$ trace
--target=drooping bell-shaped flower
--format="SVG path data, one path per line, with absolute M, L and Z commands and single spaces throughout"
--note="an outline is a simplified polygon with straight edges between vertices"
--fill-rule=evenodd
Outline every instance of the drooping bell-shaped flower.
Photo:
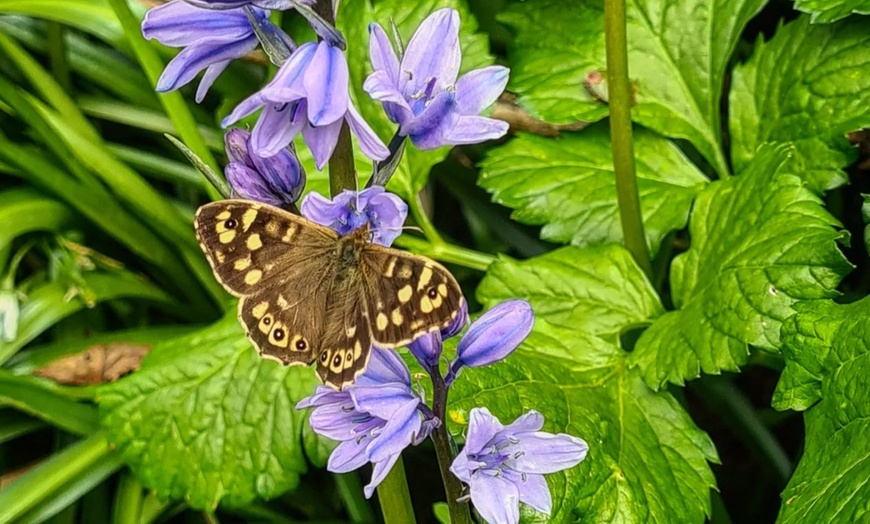
M 265 9 L 280 10 L 288 10 L 293 8 L 298 3 L 306 5 L 313 5 L 316 0 L 215 0 L 183 0 L 188 3 L 202 8 L 213 9 L 229 9 L 243 7 L 247 5 L 251 5 Z
M 338 47 L 325 40 L 317 43 L 309 42 L 299 46 L 281 67 L 273 80 L 258 92 L 240 103 L 222 123 L 225 128 L 261 108 L 262 112 L 252 132 L 252 147 L 260 156 L 270 156 L 284 148 L 301 132 L 315 160 L 318 170 L 323 168 L 334 150 L 343 123 L 347 123 L 351 132 L 355 135 L 364 154 L 374 160 L 384 160 L 389 154 L 389 150 L 358 113 L 350 100 L 348 84 L 349 75 L 346 57 Z
M 372 232 L 372 242 L 389 247 L 400 234 L 408 211 L 407 204 L 397 196 L 386 191 L 379 185 L 360 191 L 346 190 L 331 200 L 311 191 L 303 200 L 300 209 L 303 216 L 317 223 L 328 226 L 343 236 L 367 224 Z
M 156 86 L 157 92 L 166 92 L 180 88 L 194 79 L 200 71 L 206 70 L 196 91 L 196 101 L 201 102 L 210 87 L 233 59 L 241 58 L 258 46 L 258 40 L 243 9 L 212 10 L 196 7 L 182 0 L 174 0 L 151 9 L 146 14 L 142 23 L 142 31 L 145 39 L 155 39 L 166 46 L 185 48 L 167 64 Z M 263 27 L 277 29 L 268 20 L 268 12 L 254 7 L 251 11 Z
M 408 345 L 408 349 L 424 369 L 431 375 L 439 372 L 439 364 L 443 346 L 443 341 L 454 336 L 458 335 L 468 322 L 467 303 L 463 297 L 459 314 L 447 327 L 437 332 L 427 334 L 419 337 Z
M 470 144 L 501 137 L 508 131 L 508 124 L 502 121 L 480 116 L 483 110 L 494 103 L 507 84 L 509 71 L 506 67 L 493 66 L 471 71 L 457 80 L 461 59 L 459 36 L 459 15 L 454 9 L 441 9 L 433 13 L 423 21 L 411 39 L 401 60 L 397 57 L 383 28 L 377 24 L 370 25 L 370 57 L 374 72 L 365 80 L 364 89 L 373 99 L 381 101 L 389 118 L 399 125 L 399 135 L 408 136 L 417 148 L 425 150 L 447 145 Z
M 225 167 L 225 175 L 235 195 L 243 198 L 262 202 L 279 207 L 285 207 L 296 202 L 300 197 L 306 181 L 306 175 L 292 148 L 282 150 L 270 157 L 263 158 L 253 152 L 250 145 L 250 133 L 241 129 L 232 129 L 225 134 L 225 144 L 227 155 L 230 161 Z
M 473 408 L 471 414 L 465 445 L 449 469 L 463 482 L 469 486 L 472 502 L 485 521 L 491 524 L 517 524 L 519 520 L 519 502 L 524 503 L 545 514 L 549 514 L 552 509 L 552 499 L 544 475 L 571 468 L 585 459 L 589 447 L 582 439 L 566 434 L 553 434 L 540 431 L 544 423 L 543 415 L 535 411 L 530 411 L 506 427 L 485 408 Z

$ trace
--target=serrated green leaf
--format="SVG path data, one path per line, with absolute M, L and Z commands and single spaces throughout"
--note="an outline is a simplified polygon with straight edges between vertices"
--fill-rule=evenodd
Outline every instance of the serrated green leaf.
M 111 443 L 116 446 L 139 479 L 160 496 L 186 500 L 193 507 L 210 511 L 220 503 L 241 507 L 257 498 L 272 498 L 294 487 L 307 468 L 303 451 L 322 458 L 322 451 L 315 448 L 317 441 L 310 436 L 305 413 L 293 409 L 297 401 L 312 393 L 317 380 L 309 368 L 288 367 L 260 358 L 247 341 L 236 318 L 232 315 L 192 335 L 169 340 L 157 345 L 143 362 L 140 371 L 101 389 L 98 396 L 102 424 Z
M 858 14 L 870 14 L 870 1 L 866 0 L 797 0 L 795 4 L 795 8 L 812 15 L 811 23 L 828 23 L 836 21 L 846 17 L 853 13 Z
M 782 335 L 786 367 L 774 397 L 774 406 L 780 409 L 805 409 L 806 439 L 804 451 L 797 468 L 784 492 L 778 523 L 828 522 L 862 522 L 870 516 L 866 502 L 870 496 L 870 445 L 866 437 L 870 430 L 870 311 L 870 297 L 852 304 L 842 305 L 827 301 L 806 302 L 783 326 Z
M 846 20 L 831 25 L 811 25 L 807 15 L 781 27 L 769 42 L 759 42 L 750 61 L 735 69 L 729 104 L 731 115 L 729 124 L 732 142 L 732 159 L 735 170 L 740 171 L 750 164 L 760 145 L 766 142 L 792 142 L 795 147 L 795 173 L 802 177 L 814 191 L 819 192 L 845 184 L 848 179 L 840 170 L 851 163 L 857 154 L 845 138 L 846 133 L 870 125 L 870 114 L 866 109 L 870 103 L 870 42 L 866 19 Z
M 567 433 L 585 439 L 591 448 L 585 461 L 572 469 L 547 476 L 553 499 L 552 522 L 701 522 L 710 511 L 709 488 L 716 486 L 707 461 L 718 461 L 714 446 L 705 433 L 696 427 L 677 401 L 667 392 L 652 392 L 627 362 L 627 354 L 619 348 L 617 333 L 661 314 L 661 307 L 650 285 L 624 248 L 615 246 L 593 249 L 566 248 L 521 262 L 501 259 L 492 265 L 477 294 L 483 303 L 494 304 L 507 296 L 527 298 L 536 314 L 535 327 L 520 349 L 506 360 L 490 367 L 465 370 L 453 387 L 448 415 L 453 432 L 463 432 L 471 408 L 485 405 L 506 424 L 531 408 L 545 416 L 544 431 Z M 543 516 L 524 509 L 523 522 L 541 521 Z
M 700 371 L 713 374 L 726 370 L 736 370 L 747 361 L 748 344 L 771 351 L 779 350 L 780 324 L 793 313 L 795 301 L 832 297 L 840 280 L 852 267 L 836 246 L 845 235 L 835 229 L 840 225 L 824 208 L 820 200 L 789 172 L 789 148 L 768 146 L 760 149 L 751 165 L 739 176 L 713 183 L 698 196 L 690 221 L 691 248 L 674 259 L 671 269 L 671 286 L 676 310 L 658 318 L 639 340 L 631 356 L 632 364 L 638 366 L 648 384 L 656 388 L 668 381 L 680 384 L 699 375 Z
M 499 203 L 515 209 L 511 217 L 526 224 L 543 225 L 540 236 L 546 240 L 573 244 L 582 247 L 622 242 L 622 232 L 617 203 L 609 132 L 606 126 L 597 125 L 578 133 L 565 134 L 559 140 L 523 134 L 503 146 L 493 149 L 483 163 L 479 184 L 493 194 L 493 199 Z M 657 251 L 663 237 L 671 231 L 685 227 L 692 201 L 708 180 L 685 157 L 673 143 L 657 134 L 638 128 L 634 134 L 634 142 L 639 192 L 647 241 L 653 253 Z
M 764 4 L 764 0 L 713 0 L 690 2 L 667 0 L 640 0 L 626 5 L 630 73 L 635 89 L 636 104 L 632 109 L 633 120 L 666 136 L 688 139 L 721 175 L 729 170 L 720 143 L 720 102 L 728 62 L 745 24 Z M 553 123 L 567 123 L 578 120 L 595 121 L 607 115 L 606 107 L 592 97 L 584 86 L 586 74 L 606 71 L 602 3 L 598 0 L 550 0 L 514 4 L 501 18 L 517 32 L 510 52 L 512 71 L 510 89 L 519 94 L 520 103 L 538 116 Z
M 493 60 L 488 51 L 488 41 L 485 35 L 477 33 L 477 24 L 464 0 L 425 0 L 411 3 L 400 0 L 382 0 L 373 5 L 367 0 L 343 3 L 338 25 L 348 41 L 347 56 L 350 69 L 351 95 L 364 118 L 387 144 L 398 127 L 389 121 L 380 103 L 373 100 L 362 89 L 363 81 L 372 71 L 368 55 L 369 43 L 368 25 L 373 22 L 379 23 L 390 34 L 391 20 L 395 23 L 406 45 L 422 20 L 437 9 L 448 7 L 458 10 L 460 17 L 460 42 L 462 49 L 462 60 L 460 75 L 471 70 L 491 65 Z M 444 147 L 428 151 L 422 151 L 407 146 L 404 155 L 389 187 L 407 198 L 415 195 L 427 182 L 430 168 L 444 159 L 450 148 Z

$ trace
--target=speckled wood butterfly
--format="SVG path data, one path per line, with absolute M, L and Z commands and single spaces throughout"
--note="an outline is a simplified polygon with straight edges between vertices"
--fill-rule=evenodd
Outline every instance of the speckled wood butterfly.
M 459 314 L 462 298 L 461 289 L 450 273 L 438 263 L 423 257 L 370 243 L 368 228 L 362 228 L 342 237 L 329 228 L 269 205 L 242 200 L 225 200 L 204 205 L 198 210 L 195 221 L 197 236 L 218 280 L 232 294 L 240 297 L 238 315 L 248 337 L 263 357 L 274 359 L 286 365 L 309 365 L 316 362 L 318 375 L 327 384 L 338 389 L 352 383 L 366 368 L 372 343 L 382 347 L 404 346 L 422 335 L 445 327 Z

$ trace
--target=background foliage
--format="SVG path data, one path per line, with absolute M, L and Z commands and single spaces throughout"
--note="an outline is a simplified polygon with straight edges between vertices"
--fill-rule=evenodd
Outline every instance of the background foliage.
M 409 148 L 390 187 L 408 201 L 421 235 L 409 231 L 396 244 L 449 263 L 476 310 L 516 296 L 531 301 L 537 318 L 533 333 L 513 357 L 491 368 L 468 370 L 457 380 L 449 410 L 450 428 L 461 439 L 471 407 L 486 405 L 504 422 L 534 407 L 546 416 L 546 430 L 579 435 L 591 445 L 588 459 L 577 468 L 548 478 L 555 502 L 551 521 L 686 522 L 854 522 L 866 518 L 868 458 L 868 269 L 861 192 L 870 192 L 865 128 L 870 122 L 870 6 L 866 1 L 640 0 L 628 4 L 628 33 L 640 199 L 655 271 L 648 279 L 622 247 L 607 116 L 602 2 L 598 1 L 343 0 L 338 24 L 348 42 L 354 100 L 384 141 L 394 129 L 360 87 L 367 72 L 367 23 L 394 21 L 406 41 L 420 20 L 437 7 L 452 6 L 462 14 L 463 71 L 499 62 L 512 68 L 508 91 L 493 112 L 513 123 L 513 135 L 498 144 L 421 152 Z M 219 119 L 267 78 L 270 69 L 260 53 L 231 65 L 202 105 L 193 105 L 190 89 L 159 96 L 151 88 L 173 51 L 142 40 L 138 23 L 150 2 L 115 0 L 0 0 L 0 326 L 0 442 L 0 522 L 369 522 L 379 518 L 362 496 L 358 474 L 331 475 L 321 470 L 331 445 L 315 436 L 294 406 L 316 383 L 311 370 L 279 367 L 252 352 L 194 240 L 191 213 L 214 194 L 163 135 L 174 134 L 215 168 L 225 162 Z M 432 522 L 441 487 L 433 472 L 429 444 L 410 450 L 405 459 L 420 521 Z M 317 172 L 301 146 L 312 190 L 326 192 L 326 174 Z M 291 34 L 310 39 L 298 17 L 286 12 L 280 22 Z M 524 508 L 528 523 L 547 519 Z

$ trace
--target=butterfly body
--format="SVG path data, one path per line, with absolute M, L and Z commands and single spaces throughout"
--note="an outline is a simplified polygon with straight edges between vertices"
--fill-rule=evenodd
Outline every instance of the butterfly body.
M 249 338 L 261 355 L 288 365 L 308 365 L 316 362 L 318 374 L 325 383 L 339 389 L 353 382 L 367 365 L 371 345 L 394 347 L 405 345 L 422 335 L 445 327 L 459 314 L 462 298 L 461 289 L 447 270 L 429 259 L 371 243 L 369 228 L 365 226 L 341 237 L 331 229 L 269 205 L 241 200 L 226 200 L 204 205 L 198 210 L 195 222 L 197 236 L 217 278 L 229 292 L 239 297 L 239 318 Z

